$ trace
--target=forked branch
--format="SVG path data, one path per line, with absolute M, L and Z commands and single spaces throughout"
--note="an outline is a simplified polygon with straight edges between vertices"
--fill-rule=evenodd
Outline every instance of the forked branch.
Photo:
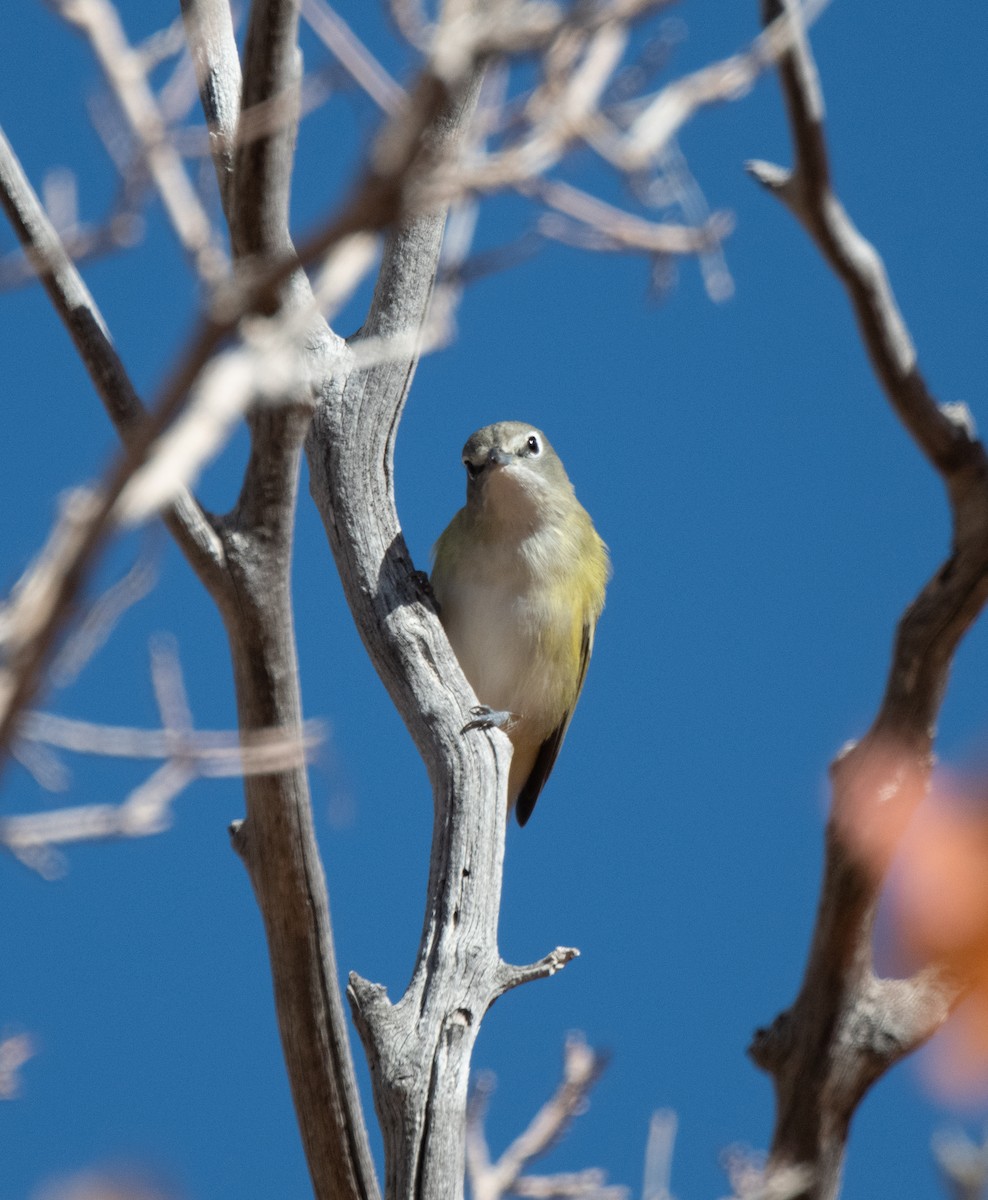
M 564 1137 L 574 1118 L 585 1111 L 590 1094 L 607 1064 L 607 1057 L 588 1046 L 581 1034 L 568 1036 L 564 1046 L 563 1078 L 553 1095 L 534 1116 L 527 1127 L 504 1151 L 496 1161 L 491 1161 L 483 1126 L 488 1100 L 493 1088 L 492 1082 L 482 1077 L 475 1083 L 467 1116 L 467 1168 L 473 1200 L 499 1200 L 510 1194 L 532 1197 L 557 1197 L 572 1200 L 625 1200 L 627 1188 L 607 1185 L 601 1171 L 593 1170 L 557 1175 L 527 1175 L 532 1163 Z
M 929 968 L 904 981 L 877 978 L 873 967 L 871 937 L 879 891 L 899 834 L 928 787 L 936 723 L 956 647 L 988 600 L 988 459 L 968 417 L 959 407 L 937 405 L 920 372 L 913 345 L 877 251 L 857 230 L 832 189 L 825 132 L 822 92 L 804 28 L 779 65 L 796 159 L 792 171 L 764 163 L 750 163 L 749 172 L 793 212 L 844 285 L 856 315 L 861 337 L 889 403 L 945 485 L 951 508 L 953 542 L 950 556 L 902 615 L 894 644 L 885 693 L 868 734 L 840 754 L 832 766 L 833 797 L 819 910 L 803 984 L 794 1005 L 754 1037 L 751 1056 L 774 1077 L 778 1112 L 768 1172 L 804 1172 L 798 1195 L 831 1198 L 838 1191 L 850 1118 L 866 1090 L 892 1065 L 927 1039 L 942 1023 L 961 992 L 961 982 Z M 797 11 L 791 0 L 764 0 L 762 14 L 766 23 Z

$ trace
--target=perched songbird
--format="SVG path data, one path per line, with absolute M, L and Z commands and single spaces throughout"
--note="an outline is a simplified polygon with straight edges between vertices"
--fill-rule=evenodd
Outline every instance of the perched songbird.
M 472 434 L 461 454 L 467 471 L 467 502 L 436 542 L 431 582 L 445 630 L 465 674 L 483 705 L 481 724 L 501 725 L 514 745 L 508 789 L 520 826 L 526 823 L 555 762 L 583 684 L 610 571 L 607 549 L 577 498 L 562 463 L 541 431 L 522 422 L 499 422 Z

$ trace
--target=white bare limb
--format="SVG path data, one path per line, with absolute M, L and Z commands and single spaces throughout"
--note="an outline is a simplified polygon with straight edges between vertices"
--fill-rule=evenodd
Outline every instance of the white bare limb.
M 136 430 L 144 426 L 146 411 L 117 352 L 101 312 L 42 207 L 8 141 L 0 129 L 0 202 L 62 321 L 68 331 L 108 414 L 125 442 L 134 443 Z M 203 580 L 219 581 L 223 549 L 207 517 L 186 490 L 177 493 L 174 506 L 164 519 L 188 559 Z M 140 461 L 139 454 L 132 462 L 135 470 Z
M 467 1145 L 467 1169 L 474 1200 L 499 1200 L 508 1193 L 536 1197 L 606 1197 L 617 1200 L 626 1194 L 624 1189 L 607 1187 L 600 1172 L 542 1176 L 524 1175 L 532 1161 L 543 1154 L 564 1135 L 573 1119 L 585 1111 L 589 1094 L 605 1068 L 607 1059 L 588 1046 L 582 1035 L 570 1034 L 564 1045 L 563 1079 L 555 1093 L 532 1119 L 527 1129 L 513 1141 L 496 1162 L 491 1162 L 483 1129 L 483 1121 L 493 1082 L 482 1079 L 472 1099 L 468 1112 Z
M 589 248 L 644 252 L 651 255 L 702 255 L 712 251 L 729 235 L 733 227 L 732 217 L 717 213 L 701 226 L 649 221 L 611 205 L 567 183 L 539 179 L 518 186 L 518 190 L 541 201 L 556 212 L 573 219 L 571 239 Z M 539 227 L 546 235 L 566 240 L 566 228 L 543 221 Z
M 798 21 L 783 14 L 744 50 L 665 85 L 655 96 L 620 105 L 629 127 L 622 132 L 609 114 L 603 98 L 623 60 L 631 23 L 655 5 L 627 3 L 600 6 L 594 21 L 582 29 L 577 22 L 564 22 L 556 27 L 556 41 L 546 50 L 546 78 L 524 101 L 528 127 L 503 149 L 470 157 L 437 174 L 428 185 L 436 199 L 447 202 L 468 193 L 534 186 L 562 159 L 574 142 L 584 141 L 622 172 L 637 174 L 656 166 L 679 130 L 705 106 L 740 98 L 791 46 L 802 28 L 817 17 L 829 0 L 805 0 Z M 488 32 L 484 24 L 458 26 L 457 61 L 467 53 L 470 28 L 475 52 Z M 674 253 L 696 253 L 693 245 Z
M 305 20 L 353 79 L 383 112 L 394 116 L 405 96 L 404 91 L 342 18 L 323 0 L 302 0 L 301 11 Z
M 228 206 L 234 166 L 234 149 L 239 119 L 242 80 L 230 6 L 225 0 L 182 0 L 182 12 L 186 34 L 199 88 L 200 99 L 207 125 L 210 148 L 224 209 Z
M 932 1140 L 932 1146 L 935 1159 L 953 1200 L 983 1200 L 988 1190 L 988 1137 L 979 1144 L 960 1132 L 944 1132 L 936 1133 Z
M 14 1099 L 18 1094 L 20 1086 L 20 1068 L 38 1052 L 33 1039 L 27 1034 L 8 1035 L 0 1041 L 0 1100 Z
M 108 0 L 53 0 L 55 8 L 65 20 L 80 29 L 87 38 L 133 134 L 174 229 L 201 276 L 209 284 L 216 283 L 229 275 L 229 266 L 201 202 L 171 141 L 166 123 L 148 81 L 146 59 L 128 41 L 115 6 Z
M 712 104 L 737 99 L 746 93 L 762 73 L 777 62 L 788 52 L 827 5 L 830 0 L 807 0 L 790 12 L 781 13 L 745 50 L 690 74 L 664 87 L 633 121 L 623 138 L 620 155 L 626 170 L 643 170 L 699 110 Z
M 56 687 L 66 687 L 76 679 L 84 667 L 107 641 L 123 614 L 151 592 L 157 581 L 158 573 L 150 554 L 145 552 L 134 564 L 123 577 L 108 588 L 91 604 L 77 625 L 71 632 L 52 663 L 50 674 L 52 682 Z
M 659 1110 L 652 1114 L 647 1137 L 642 1190 L 642 1200 L 672 1200 L 671 1183 L 672 1162 L 678 1123 L 677 1115 L 670 1110 Z
M 26 713 L 18 730 L 21 745 L 119 758 L 162 759 L 164 763 L 119 804 L 72 805 L 39 813 L 0 817 L 0 845 L 29 866 L 48 876 L 58 869 L 59 861 L 51 852 L 58 846 L 84 841 L 151 836 L 170 827 L 172 803 L 194 781 L 201 778 L 244 777 L 288 771 L 310 761 L 325 735 L 319 722 L 306 722 L 298 732 L 279 728 L 240 733 L 233 731 L 195 731 L 176 709 L 173 690 L 177 681 L 173 667 L 164 668 L 159 660 L 158 702 L 180 722 L 155 730 L 103 725 L 44 713 Z M 165 685 L 160 677 L 165 670 L 170 677 Z
M 803 1200 L 814 1193 L 813 1188 L 816 1182 L 813 1170 L 807 1166 L 795 1166 L 766 1170 L 765 1156 L 740 1147 L 730 1147 L 721 1158 L 732 1188 L 731 1196 L 726 1200 Z
M 606 1183 L 606 1174 L 602 1169 L 592 1168 L 584 1171 L 537 1176 L 524 1175 L 518 1178 L 512 1190 L 512 1194 L 532 1200 L 627 1200 L 629 1189 L 621 1185 L 610 1185 Z
M 360 284 L 368 275 L 376 263 L 380 248 L 380 239 L 372 233 L 363 232 L 354 234 L 340 242 L 326 257 L 312 283 L 312 288 L 315 306 L 328 322 L 332 321 Z
M 32 649 L 57 617 L 64 604 L 64 593 L 74 566 L 84 552 L 94 524 L 103 506 L 97 493 L 77 488 L 62 498 L 60 516 L 50 533 L 46 544 L 12 589 L 10 597 L 0 610 L 0 645 L 3 649 L 3 664 L 0 668 L 0 720 L 6 719 L 16 705 L 23 682 L 23 663 L 32 659 Z
M 280 729 L 252 731 L 245 746 L 241 744 L 235 731 L 196 730 L 180 735 L 172 728 L 151 729 L 95 723 L 38 711 L 24 714 L 18 733 L 19 741 L 86 755 L 145 760 L 179 758 L 191 760 L 202 777 L 235 777 L 276 771 L 308 761 L 325 737 L 320 722 L 306 721 L 300 736 L 290 736 Z
M 597 115 L 602 95 L 623 58 L 629 35 L 626 27 L 616 24 L 601 27 L 589 39 L 582 55 L 552 103 L 545 105 L 540 119 L 525 136 L 505 149 L 438 170 L 428 185 L 431 203 L 453 201 L 472 191 L 487 192 L 515 186 L 539 177 L 556 165 L 574 142 L 582 138 Z
M 174 503 L 176 497 L 196 481 L 202 469 L 226 443 L 234 427 L 250 406 L 312 390 L 303 374 L 305 362 L 299 352 L 299 343 L 281 320 L 259 318 L 244 327 L 244 341 L 241 347 L 216 355 L 201 372 L 193 388 L 185 411 L 158 440 L 153 453 L 122 490 L 113 516 L 122 526 L 138 525 Z

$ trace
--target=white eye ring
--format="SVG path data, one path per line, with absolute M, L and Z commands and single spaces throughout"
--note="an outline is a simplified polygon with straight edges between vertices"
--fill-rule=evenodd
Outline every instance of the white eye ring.
M 528 452 L 532 457 L 538 457 L 542 451 L 541 441 L 536 433 L 532 431 L 527 438 L 526 445 Z

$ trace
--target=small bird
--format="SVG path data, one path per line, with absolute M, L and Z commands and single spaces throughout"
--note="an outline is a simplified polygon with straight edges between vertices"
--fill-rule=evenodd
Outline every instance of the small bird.
M 434 545 L 431 582 L 444 627 L 461 666 L 482 705 L 467 728 L 497 725 L 505 730 L 514 746 L 507 793 L 520 825 L 526 824 L 558 755 L 583 684 L 610 573 L 609 552 L 577 498 L 562 463 L 543 433 L 530 425 L 514 421 L 492 424 L 471 435 L 461 453 L 467 473 L 467 501 Z

